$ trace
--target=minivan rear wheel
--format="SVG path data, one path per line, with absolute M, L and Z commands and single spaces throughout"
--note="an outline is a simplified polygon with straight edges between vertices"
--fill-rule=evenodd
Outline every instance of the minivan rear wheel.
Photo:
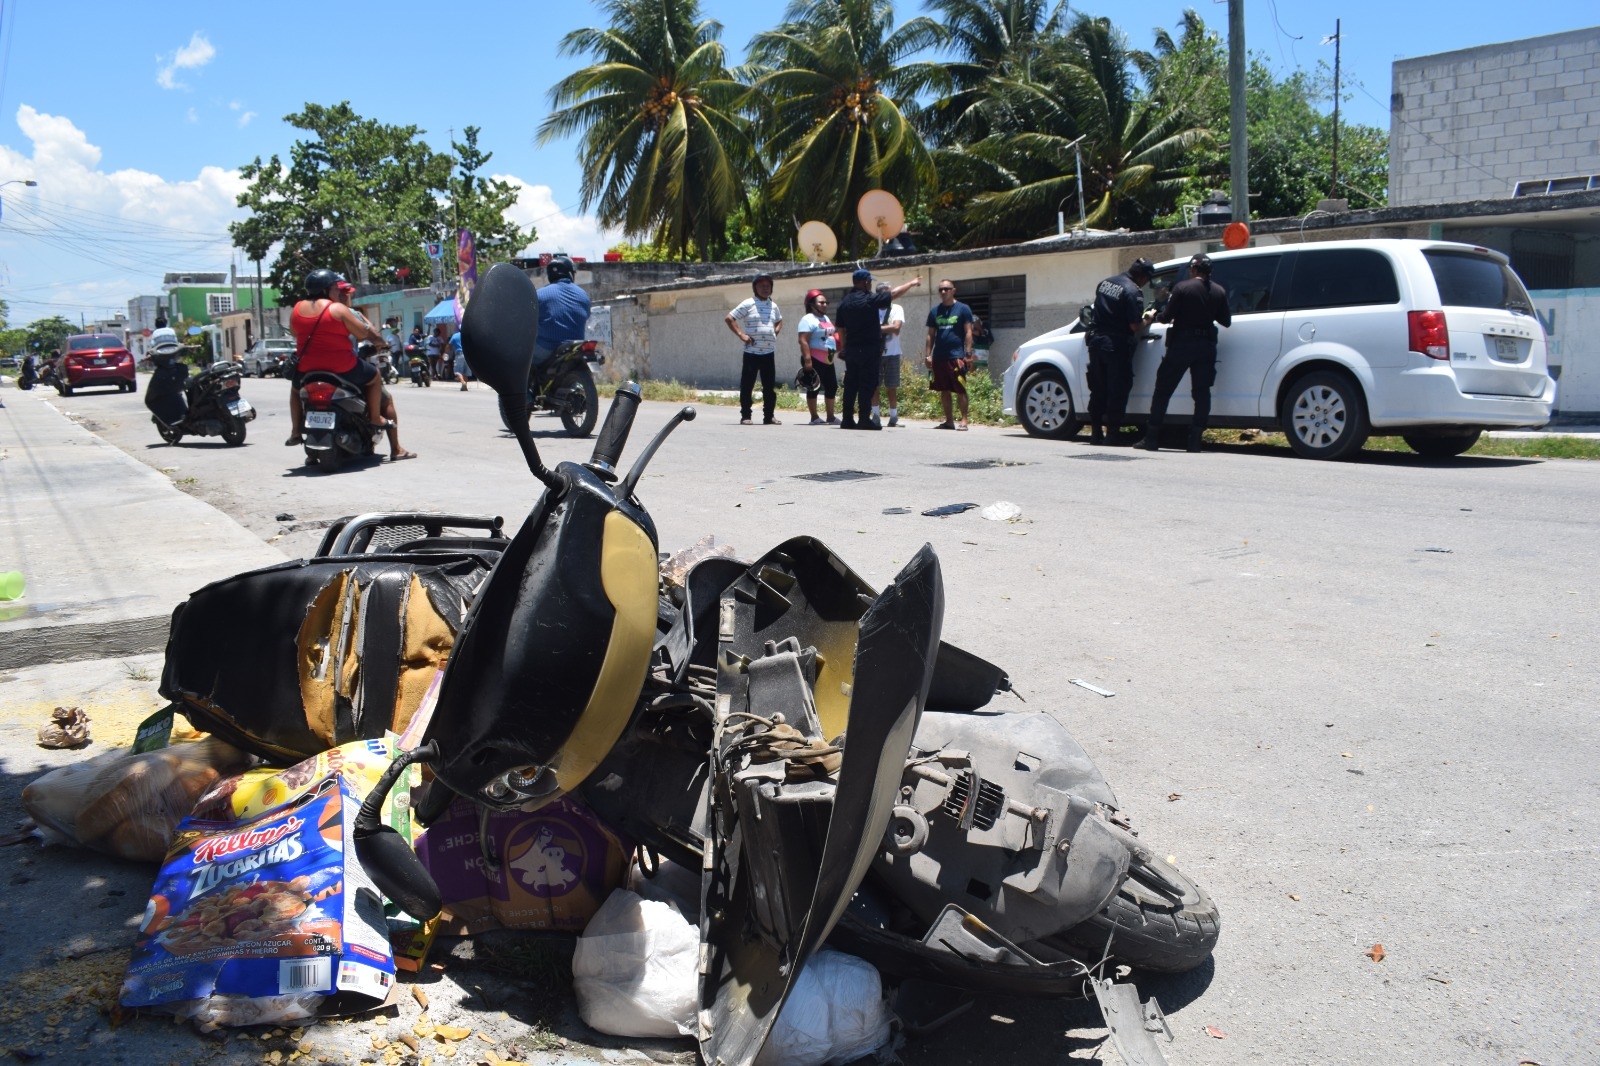
M 1280 423 L 1291 447 L 1299 456 L 1312 459 L 1335 460 L 1345 459 L 1359 452 L 1369 434 L 1364 398 L 1358 384 L 1348 375 L 1334 371 L 1314 371 L 1294 381 L 1286 392 L 1280 407 Z
M 1425 457 L 1434 458 L 1448 458 L 1461 455 L 1475 445 L 1481 437 L 1481 430 L 1445 435 L 1433 434 L 1402 434 L 1403 439 L 1412 450 Z
M 1053 371 L 1047 370 L 1035 373 L 1025 380 L 1019 392 L 1016 407 L 1019 421 L 1029 435 L 1050 439 L 1062 439 L 1073 436 L 1080 429 L 1071 395 L 1060 375 Z

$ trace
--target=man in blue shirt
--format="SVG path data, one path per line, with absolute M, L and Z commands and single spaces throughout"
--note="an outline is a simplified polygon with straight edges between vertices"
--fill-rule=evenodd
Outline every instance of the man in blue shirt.
M 566 341 L 580 341 L 584 339 L 591 306 L 587 293 L 575 283 L 576 264 L 564 254 L 551 259 L 546 267 L 547 285 L 538 290 L 539 311 L 537 340 L 532 363 L 536 367 L 548 361 L 558 346 Z
M 461 391 L 469 391 L 467 379 L 468 367 L 461 341 L 461 336 L 459 328 L 450 337 L 447 346 L 448 353 L 453 362 L 453 369 L 456 379 L 461 384 Z
M 963 378 L 973 351 L 972 329 L 974 317 L 970 307 L 957 299 L 955 283 L 949 279 L 940 279 L 937 287 L 939 302 L 931 308 L 927 317 L 927 338 L 924 360 L 932 375 L 932 389 L 939 391 L 945 419 L 936 429 L 968 430 L 969 401 Z M 953 421 L 952 392 L 959 396 L 960 422 Z

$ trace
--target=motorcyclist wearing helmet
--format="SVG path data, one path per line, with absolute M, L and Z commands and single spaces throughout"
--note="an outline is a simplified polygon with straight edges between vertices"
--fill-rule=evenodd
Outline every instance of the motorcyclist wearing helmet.
M 335 374 L 361 387 L 365 395 L 369 420 L 383 409 L 381 380 L 372 365 L 356 356 L 351 340 L 382 342 L 382 332 L 336 297 L 339 283 L 350 284 L 341 276 L 328 268 L 310 271 L 305 280 L 306 297 L 295 304 L 291 316 L 291 326 L 298 348 L 296 372 L 292 377 L 290 399 L 292 434 L 285 442 L 286 447 L 304 443 L 300 433 L 302 418 L 299 390 L 304 375 L 314 371 Z M 374 428 L 388 429 L 388 422 L 381 419 L 371 423 Z
M 539 307 L 537 339 L 532 363 L 536 368 L 550 359 L 559 345 L 568 341 L 580 341 L 584 339 L 591 306 L 590 296 L 575 282 L 576 267 L 573 260 L 563 254 L 551 258 L 545 269 L 547 284 L 537 291 Z

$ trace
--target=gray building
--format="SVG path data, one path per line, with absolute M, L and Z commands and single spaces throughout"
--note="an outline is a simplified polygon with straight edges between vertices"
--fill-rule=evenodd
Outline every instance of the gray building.
M 1392 68 L 1389 198 L 1392 206 L 1498 199 L 1506 196 L 1600 190 L 1600 26 L 1575 31 L 1400 60 Z

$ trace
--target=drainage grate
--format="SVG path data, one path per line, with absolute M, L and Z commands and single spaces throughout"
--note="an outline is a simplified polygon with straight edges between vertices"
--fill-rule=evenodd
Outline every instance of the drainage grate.
M 1018 461 L 999 459 L 974 459 L 937 464 L 933 465 L 945 468 L 972 470 L 978 470 L 1005 467 L 1017 467 L 1034 464 L 1027 461 Z
M 874 479 L 884 476 L 879 473 L 849 469 L 798 475 L 793 475 L 795 479 L 819 482 L 841 482 Z
M 1142 458 L 1138 456 L 1100 453 L 1070 456 L 1069 458 L 1081 460 L 1122 462 L 1127 461 L 1134 461 Z

